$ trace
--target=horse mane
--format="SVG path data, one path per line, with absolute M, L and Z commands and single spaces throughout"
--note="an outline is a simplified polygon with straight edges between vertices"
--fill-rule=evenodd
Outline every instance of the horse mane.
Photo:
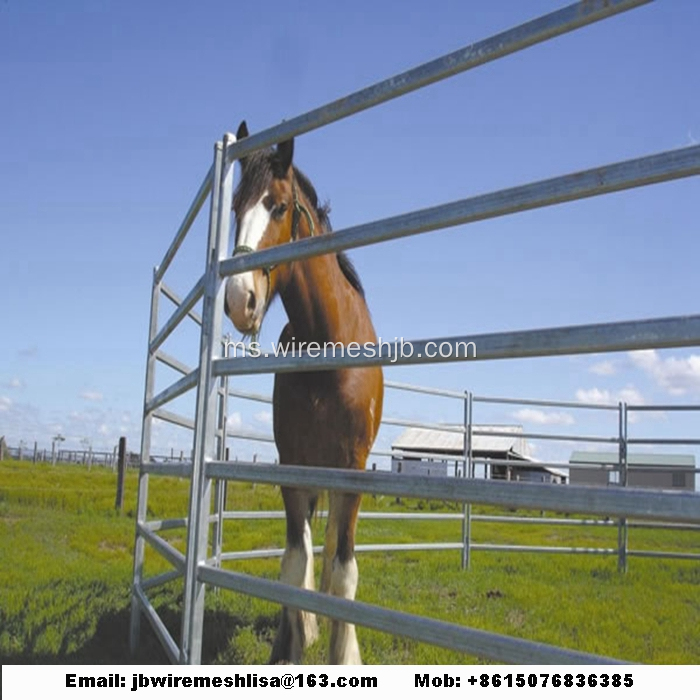
M 233 198 L 234 209 L 238 209 L 257 200 L 263 193 L 273 178 L 272 157 L 274 150 L 269 149 L 254 153 L 244 158 L 242 169 L 245 173 L 236 188 Z M 313 208 L 319 223 L 321 234 L 332 234 L 332 229 L 330 218 L 330 203 L 326 201 L 320 205 L 316 190 L 308 177 L 294 165 L 293 168 L 294 176 L 302 192 Z M 336 254 L 337 261 L 344 276 L 354 289 L 365 299 L 365 292 L 357 271 L 354 265 L 345 252 L 341 251 Z

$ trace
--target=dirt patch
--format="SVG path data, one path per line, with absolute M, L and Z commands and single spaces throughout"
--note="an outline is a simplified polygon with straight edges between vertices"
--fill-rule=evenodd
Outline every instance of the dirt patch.
M 116 543 L 103 540 L 98 545 L 98 550 L 103 551 L 115 552 L 126 553 L 129 549 L 121 543 Z

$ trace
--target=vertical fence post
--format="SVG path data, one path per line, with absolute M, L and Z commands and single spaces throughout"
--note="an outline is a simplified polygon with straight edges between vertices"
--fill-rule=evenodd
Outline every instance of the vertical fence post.
M 226 166 L 225 151 L 236 138 L 228 134 L 215 147 L 212 190 L 203 301 L 193 454 L 185 567 L 185 583 L 181 637 L 180 663 L 201 664 L 205 584 L 198 579 L 198 567 L 206 561 L 209 529 L 209 515 L 211 508 L 211 480 L 205 476 L 206 463 L 217 457 L 216 443 L 218 383 L 212 375 L 212 363 L 220 354 L 225 281 L 221 279 L 219 272 L 220 261 L 227 255 L 231 204 L 233 188 L 233 164 Z
M 129 641 L 130 651 L 133 656 L 139 645 L 141 614 L 140 603 L 135 591 L 142 585 L 145 543 L 137 528 L 146 522 L 148 502 L 148 473 L 144 472 L 142 465 L 150 460 L 152 424 L 153 418 L 151 413 L 146 411 L 146 407 L 153 397 L 155 385 L 155 370 L 156 362 L 155 353 L 151 352 L 150 346 L 158 331 L 158 311 L 161 289 L 161 283 L 157 281 L 157 268 L 154 268 L 151 302 L 144 397 L 144 408 L 142 428 L 137 501 L 136 530 L 135 537 L 133 579 Z
M 214 497 L 216 510 L 216 518 L 214 522 L 213 541 L 212 553 L 216 566 L 220 566 L 223 541 L 223 535 L 225 500 L 225 493 L 227 484 L 227 480 L 217 479 L 215 483 L 215 493 Z M 219 394 L 218 423 L 219 436 L 218 441 L 217 459 L 224 461 L 227 457 L 227 428 L 228 406 L 228 376 L 223 376 L 220 380 Z M 228 335 L 222 342 L 222 356 L 227 357 L 227 344 L 230 339 Z
M 117 486 L 115 504 L 115 508 L 119 511 L 120 515 L 123 511 L 124 489 L 126 466 L 126 437 L 122 436 L 119 440 L 118 453 L 117 478 Z
M 624 402 L 619 402 L 619 487 L 626 487 L 628 484 L 628 464 L 627 441 L 627 430 L 628 426 L 627 413 L 627 404 Z M 618 571 L 626 573 L 628 566 L 627 558 L 628 540 L 628 525 L 627 518 L 624 517 L 619 519 L 618 530 Z
M 471 458 L 472 448 L 472 413 L 473 405 L 471 392 L 465 390 L 464 403 L 464 451 L 463 478 L 473 478 L 472 471 L 472 462 Z M 471 535 L 472 505 L 464 502 L 463 507 L 462 536 L 462 570 L 469 570 L 471 563 Z

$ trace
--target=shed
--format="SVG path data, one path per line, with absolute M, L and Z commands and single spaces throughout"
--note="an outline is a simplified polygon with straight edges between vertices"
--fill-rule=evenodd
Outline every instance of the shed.
M 629 486 L 645 488 L 695 490 L 695 455 L 689 454 L 630 453 L 627 457 Z M 570 480 L 572 484 L 589 485 L 616 485 L 620 483 L 619 455 L 615 452 L 598 452 L 574 451 L 570 458 Z
M 528 454 L 529 449 L 523 434 L 523 427 L 519 425 L 474 425 L 472 429 L 472 458 L 475 463 L 483 465 L 483 476 L 487 478 L 558 483 L 566 483 L 566 475 L 564 471 L 532 464 Z M 392 443 L 392 471 L 416 475 L 462 475 L 463 462 L 456 459 L 464 456 L 464 434 L 461 426 L 447 425 L 442 428 L 408 428 Z M 505 460 L 509 464 L 500 464 Z

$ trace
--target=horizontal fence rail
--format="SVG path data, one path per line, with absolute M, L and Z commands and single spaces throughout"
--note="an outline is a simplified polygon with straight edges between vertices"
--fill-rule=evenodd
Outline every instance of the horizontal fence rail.
M 179 296 L 164 283 L 161 283 L 161 291 L 165 297 L 171 301 L 178 307 L 182 305 L 183 301 Z M 192 310 L 187 312 L 187 316 L 201 326 L 202 320 L 201 315 Z
M 582 0 L 446 55 L 366 88 L 246 138 L 230 146 L 227 152 L 227 160 L 231 162 L 259 150 L 326 125 L 455 75 L 614 15 L 647 4 L 651 0 Z
M 259 149 L 273 145 L 449 77 L 616 14 L 645 4 L 651 0 L 586 0 L 568 6 L 451 53 L 236 142 L 230 134 L 216 145 L 214 160 L 162 260 L 154 272 L 145 392 L 130 638 L 132 650 L 138 638 L 140 612 L 144 612 L 172 662 L 200 662 L 205 583 L 486 658 L 525 663 L 607 663 L 615 660 L 498 635 L 312 592 L 219 569 L 220 562 L 281 555 L 282 549 L 222 552 L 222 523 L 251 514 L 225 511 L 226 480 L 455 501 L 464 505 L 461 513 L 364 513 L 364 518 L 462 521 L 462 542 L 360 544 L 356 551 L 462 550 L 463 567 L 471 550 L 494 551 L 617 554 L 623 564 L 628 556 L 662 556 L 692 560 L 700 557 L 694 553 L 633 551 L 627 547 L 627 527 L 647 527 L 647 520 L 630 523 L 629 518 L 661 520 L 667 528 L 697 529 L 700 522 L 700 494 L 629 488 L 627 446 L 652 442 L 627 436 L 627 407 L 590 403 L 502 400 L 446 390 L 434 390 L 398 382 L 386 382 L 386 387 L 458 399 L 464 404 L 464 425 L 453 426 L 386 417 L 384 424 L 426 428 L 464 435 L 463 455 L 443 455 L 422 451 L 401 451 L 402 457 L 438 457 L 455 464 L 455 477 L 422 476 L 226 461 L 226 438 L 273 442 L 267 435 L 226 428 L 228 397 L 271 403 L 269 397 L 228 387 L 228 376 L 325 370 L 376 365 L 404 365 L 477 359 L 488 360 L 692 346 L 700 345 L 700 315 L 583 325 L 412 341 L 412 355 L 382 354 L 382 348 L 373 347 L 356 356 L 318 357 L 305 353 L 291 357 L 227 357 L 227 347 L 219 356 L 224 278 L 242 272 L 581 199 L 700 174 L 700 146 L 695 145 L 537 181 L 347 228 L 333 233 L 227 259 L 233 162 Z M 480 436 L 615 443 L 620 486 L 583 487 L 475 478 L 475 464 L 498 466 L 498 461 L 474 455 L 472 438 Z M 597 409 L 619 412 L 619 437 L 610 438 L 485 431 L 474 428 L 472 409 L 477 402 Z M 469 542 L 471 522 L 514 523 L 522 520 L 532 524 L 617 526 L 619 547 L 545 547 Z M 163 282 L 165 275 L 208 197 L 210 208 L 206 270 L 183 300 Z M 169 475 L 192 479 L 188 517 L 147 521 L 148 475 Z M 195 431 L 190 461 L 163 462 L 151 453 L 151 425 L 154 418 Z M 144 592 L 175 579 L 185 579 L 181 640 L 179 648 Z M 188 316 L 201 326 L 199 365 L 193 369 L 159 349 L 177 326 Z M 572 513 L 588 513 L 606 520 L 471 515 L 471 503 Z M 168 402 L 197 386 L 196 413 L 193 420 L 161 408 Z M 143 578 L 144 548 L 147 543 L 175 569 L 149 578 Z M 155 395 L 154 371 L 159 362 L 183 376 Z M 187 527 L 185 555 L 155 533 Z M 158 300 L 162 294 L 177 307 L 159 330 Z M 505 460 L 505 466 L 571 468 L 572 464 Z M 652 441 L 658 444 L 700 444 L 700 440 L 671 438 Z M 395 451 L 376 450 L 372 453 L 398 457 Z M 278 517 L 278 513 L 267 511 L 252 517 Z M 430 344 L 441 353 L 430 356 Z M 202 300 L 202 314 L 193 309 Z M 635 406 L 629 410 L 654 410 Z
M 228 147 L 226 157 L 229 163 L 260 149 L 265 148 L 339 120 L 497 59 L 628 10 L 647 4 L 652 0 L 584 0 L 570 5 L 449 54 L 339 99 L 309 112 L 253 135 Z M 206 174 L 184 219 L 154 276 L 155 283 L 160 282 L 183 242 L 212 188 L 214 172 L 213 165 Z
M 659 492 L 626 487 L 606 487 L 570 486 L 563 488 L 559 485 L 517 482 L 458 479 L 448 477 L 401 475 L 379 472 L 363 472 L 317 467 L 305 467 L 265 464 L 257 462 L 228 462 L 212 461 L 206 466 L 207 477 L 303 488 L 326 489 L 404 497 L 414 497 L 494 505 L 511 508 L 543 509 L 558 512 L 584 513 L 700 523 L 700 494 Z
M 213 171 L 213 166 L 208 172 L 201 184 L 192 204 L 165 255 L 161 263 L 156 269 L 154 275 L 154 281 L 156 284 L 160 282 L 183 242 L 185 238 L 211 191 Z
M 585 436 L 578 435 L 522 432 L 515 433 L 511 432 L 494 430 L 495 431 L 486 431 L 475 428 L 471 431 L 473 436 L 493 436 L 527 438 L 541 440 L 561 440 L 575 442 L 608 443 L 617 443 L 619 439 L 617 437 L 599 436 L 593 436 L 589 435 Z
M 155 336 L 151 342 L 149 348 L 150 352 L 152 353 L 159 348 L 184 318 L 189 315 L 195 305 L 201 298 L 204 292 L 204 276 L 202 276 L 195 284 L 190 292 L 175 310 L 159 332 Z
M 141 586 L 136 585 L 132 587 L 132 595 L 136 596 L 140 607 L 143 612 L 166 653 L 170 662 L 174 664 L 178 663 L 180 654 L 179 648 L 165 625 L 146 596 Z
M 223 261 L 220 266 L 221 275 L 228 276 L 251 270 L 377 243 L 562 203 L 700 174 L 700 144 L 544 180 L 401 215 L 335 232 L 331 235 L 314 236 Z
M 159 349 L 154 355 L 157 360 L 168 366 L 181 374 L 185 375 L 189 374 L 193 371 L 191 367 Z
M 473 395 L 473 403 L 496 404 L 504 404 L 530 406 L 580 409 L 619 411 L 619 406 L 615 404 L 565 401 L 559 401 L 535 399 L 508 398 L 500 397 L 490 397 L 478 395 Z
M 200 565 L 198 572 L 199 579 L 211 585 L 223 587 L 252 596 L 306 610 L 392 634 L 408 636 L 419 641 L 485 658 L 503 660 L 510 663 L 541 664 L 565 663 L 570 664 L 597 664 L 624 663 L 610 658 L 563 649 L 539 643 L 522 640 L 391 610 L 355 601 L 350 601 L 243 574 Z
M 382 419 L 382 425 L 404 425 L 441 431 L 469 432 L 472 438 L 477 436 L 527 439 L 568 440 L 582 442 L 609 442 L 615 447 L 615 463 L 611 465 L 491 457 L 479 457 L 452 453 L 409 450 L 404 448 L 373 449 L 370 455 L 389 457 L 398 462 L 429 471 L 433 460 L 441 463 L 481 465 L 490 468 L 554 470 L 563 475 L 574 467 L 580 476 L 581 471 L 608 474 L 622 470 L 618 445 L 624 438 L 574 435 L 557 435 L 493 429 L 481 430 L 472 415 L 467 427 L 387 418 Z M 577 526 L 621 527 L 619 518 L 599 520 L 573 518 L 472 515 L 470 510 L 459 513 L 422 513 L 418 512 L 384 513 L 360 513 L 361 519 L 410 520 L 449 520 L 470 523 L 530 524 L 550 527 Z M 471 398 L 474 404 L 516 406 L 527 406 L 595 410 L 624 416 L 625 404 L 585 403 L 571 401 L 475 396 L 466 391 L 445 390 L 399 382 L 385 381 L 385 388 L 405 392 L 412 392 L 458 400 L 461 405 Z M 421 543 L 411 543 L 408 547 L 416 551 L 458 550 L 510 552 L 621 555 L 619 548 L 581 546 L 555 547 L 544 545 L 527 546 L 476 542 L 470 536 L 462 541 Z M 680 523 L 637 522 L 627 520 L 624 526 L 630 529 L 650 528 L 700 531 L 700 526 Z M 285 518 L 282 511 L 260 513 L 227 511 L 221 509 L 219 515 L 222 520 Z M 249 558 L 245 552 L 221 553 L 221 561 L 238 561 L 281 556 L 281 550 L 252 550 Z M 626 465 L 627 474 L 644 473 L 670 474 L 668 465 Z M 229 389 L 229 396 L 271 403 L 271 396 Z M 362 545 L 358 552 L 402 551 L 403 545 L 397 549 L 393 544 Z M 699 555 L 691 552 L 676 552 L 668 558 L 692 560 Z M 261 435 L 252 435 L 238 430 L 234 436 L 243 439 L 261 439 Z M 656 556 L 653 552 L 639 555 L 639 550 L 625 550 L 626 557 Z M 492 474 L 490 479 L 511 480 L 507 474 Z M 700 469 L 684 468 L 683 474 L 698 473 Z M 265 441 L 274 443 L 271 434 Z M 687 410 L 693 410 L 694 405 L 687 405 Z M 416 465 L 412 460 L 425 460 Z M 325 517 L 324 512 L 318 512 L 319 517 Z M 460 478 L 457 470 L 453 478 Z M 673 406 L 680 411 L 684 406 Z M 392 462 L 392 473 L 397 472 Z M 653 411 L 653 405 L 644 407 Z
M 264 357 L 227 358 L 213 361 L 214 376 L 229 376 L 326 370 L 347 367 L 426 364 L 460 361 L 479 361 L 638 350 L 643 349 L 687 347 L 700 345 L 700 315 L 693 315 L 634 321 L 550 328 L 411 341 L 414 351 L 411 357 L 380 356 L 377 346 L 372 345 L 365 355 L 338 357 L 315 357 L 302 353 L 294 357 Z M 462 347 L 467 343 L 474 343 L 478 349 L 477 357 L 469 357 L 454 351 L 447 357 L 430 357 L 426 350 L 427 343 L 444 343 L 451 344 L 453 349 Z
M 195 387 L 199 377 L 199 369 L 197 369 L 179 379 L 146 403 L 145 411 L 149 413 L 180 396 Z
M 448 398 L 464 400 L 465 396 L 465 392 L 458 392 L 458 391 L 418 386 L 403 382 L 385 380 L 384 384 L 385 388 L 401 390 L 417 393 L 426 394 Z

